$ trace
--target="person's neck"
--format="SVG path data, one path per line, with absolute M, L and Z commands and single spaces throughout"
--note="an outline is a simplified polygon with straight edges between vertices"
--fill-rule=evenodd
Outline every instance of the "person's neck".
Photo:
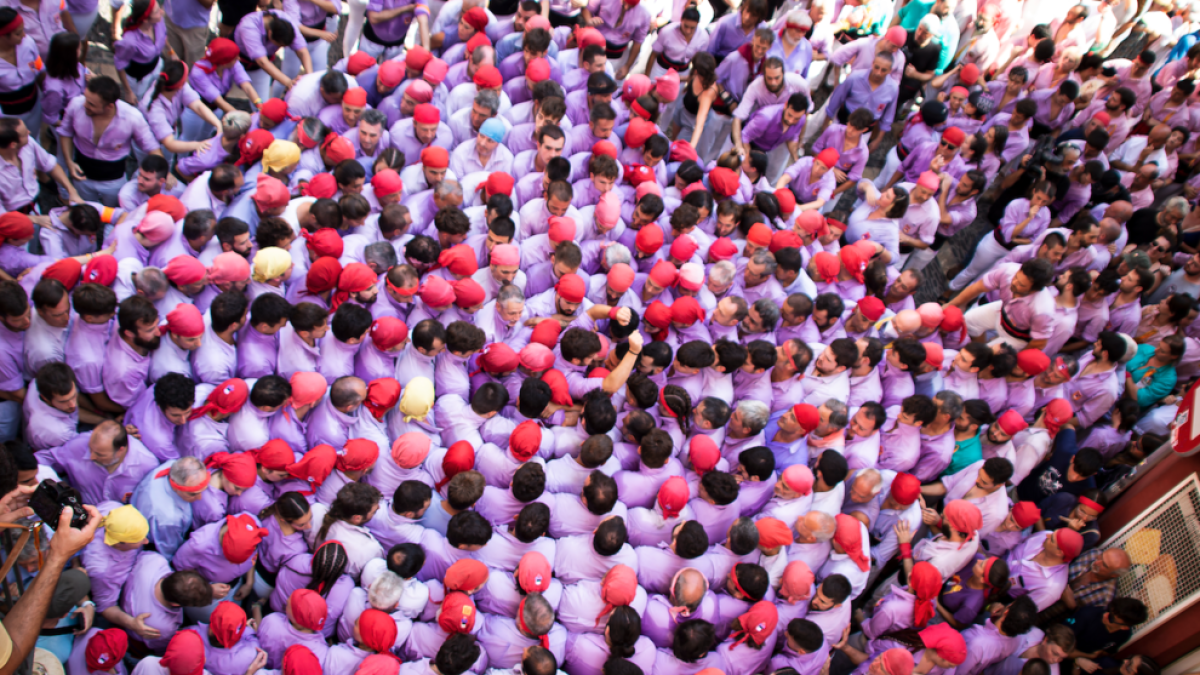
M 1068 307 L 1066 308 L 1076 307 L 1078 303 L 1076 296 L 1071 291 L 1062 291 L 1056 300 L 1056 304 L 1061 307 Z
M 949 429 L 954 421 L 948 419 L 944 421 L 935 420 L 934 422 L 922 427 L 922 434 L 930 437 L 942 435 Z
M 958 431 L 956 427 L 955 434 L 955 438 L 956 442 L 968 440 L 977 436 L 978 434 L 978 430 Z
M 794 373 L 785 368 L 776 367 L 771 370 L 770 379 L 773 383 L 783 382 L 793 377 Z
M 987 587 L 982 578 L 973 575 L 967 579 L 966 587 L 976 590 L 981 590 Z
M 234 337 L 236 330 L 237 324 L 234 324 L 222 332 L 213 331 L 221 340 L 230 345 L 235 345 L 236 341 Z
M 452 516 L 456 515 L 461 512 L 451 507 L 447 500 L 444 499 L 439 502 L 439 506 L 448 514 Z
M 804 435 L 802 430 L 798 430 L 794 432 L 787 432 L 782 429 L 779 429 L 776 434 L 773 440 L 785 442 L 792 442 L 797 440 Z
M 0 149 L 0 158 L 3 158 L 7 162 L 11 164 L 17 164 L 19 161 L 19 149 L 15 143 L 9 145 L 9 147 Z

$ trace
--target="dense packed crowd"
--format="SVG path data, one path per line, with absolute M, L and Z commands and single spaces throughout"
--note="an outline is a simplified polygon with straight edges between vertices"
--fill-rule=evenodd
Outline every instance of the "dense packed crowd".
M 1181 394 L 1200 373 L 1200 92 L 1200 8 L 1182 0 L 705 0 L 448 0 L 258 0 L 134 0 L 112 6 L 115 78 L 87 70 L 97 0 L 3 0 L 0 13 L 0 522 L 36 523 L 30 496 L 60 480 L 80 493 L 88 524 L 66 530 L 71 508 L 13 555 L 10 592 L 54 574 L 44 621 L 7 621 L 8 648 L 36 645 L 36 668 L 76 675 L 344 675 L 987 675 L 1160 674 L 1151 657 L 1120 650 L 1150 611 L 1118 585 L 1132 561 L 1121 547 L 1102 547 L 1098 522 L 1116 485 L 1166 440 Z

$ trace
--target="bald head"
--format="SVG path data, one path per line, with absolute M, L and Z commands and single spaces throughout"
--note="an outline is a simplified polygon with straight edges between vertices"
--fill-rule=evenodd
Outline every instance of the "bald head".
M 813 510 L 796 520 L 797 543 L 813 543 L 830 541 L 833 537 L 836 530 L 836 520 L 826 513 Z
M 1103 214 L 1104 218 L 1111 218 L 1122 224 L 1126 223 L 1132 215 L 1134 210 L 1130 202 L 1121 200 L 1112 202 Z
M 919 313 L 915 310 L 901 310 L 893 319 L 893 327 L 900 336 L 910 335 L 920 329 L 922 325 L 922 321 Z
M 1118 548 L 1111 548 L 1104 551 L 1101 556 L 1101 563 L 1100 567 L 1104 568 L 1103 572 L 1099 571 L 1100 575 L 1107 578 L 1114 578 L 1119 576 L 1130 569 L 1132 564 L 1131 559 L 1124 549 Z
M 1120 222 L 1110 217 L 1103 217 L 1099 223 L 1100 233 L 1100 238 L 1104 244 L 1115 242 L 1120 236 L 1123 230 Z
M 864 503 L 868 502 L 880 492 L 882 481 L 881 475 L 876 469 L 870 468 L 862 471 L 855 477 L 850 487 L 850 497 L 853 502 L 858 503 Z
M 1162 147 L 1166 142 L 1171 132 L 1171 128 L 1165 124 L 1159 124 L 1153 128 L 1148 136 L 1149 143 L 1155 147 Z
M 694 609 L 698 606 L 708 589 L 708 583 L 706 577 L 700 572 L 694 568 L 689 567 L 680 571 L 674 581 L 672 589 L 672 604 L 677 607 L 682 606 Z
M 94 428 L 89 439 L 89 447 L 102 448 L 115 451 L 125 448 L 128 444 L 127 432 L 121 424 L 112 420 L 105 420 Z
M 347 376 L 335 380 L 330 392 L 330 399 L 333 406 L 342 413 L 349 413 L 364 401 L 367 395 L 366 382 L 360 378 L 352 376 Z

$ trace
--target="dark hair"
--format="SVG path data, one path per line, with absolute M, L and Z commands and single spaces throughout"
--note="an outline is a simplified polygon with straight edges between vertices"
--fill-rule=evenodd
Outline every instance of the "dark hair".
M 139 329 L 138 324 L 156 323 L 159 317 L 157 309 L 148 299 L 139 295 L 133 295 L 122 301 L 118 308 L 117 319 L 120 333 L 131 332 L 135 337 Z
M 739 485 L 733 475 L 716 471 L 710 471 L 701 477 L 700 485 L 717 506 L 724 506 L 732 503 L 737 499 L 739 491 Z
M 487 382 L 477 389 L 470 402 L 471 408 L 478 416 L 500 411 L 508 404 L 509 400 L 507 389 L 502 385 L 496 382 Z
M 467 633 L 453 633 L 440 647 L 434 659 L 434 664 L 442 675 L 462 675 L 480 658 L 481 650 L 474 635 Z
M 160 74 L 155 78 L 154 85 L 154 89 L 150 101 L 152 103 L 156 100 L 161 93 L 169 87 L 173 87 L 179 84 L 179 82 L 187 77 L 187 68 L 183 62 L 172 59 L 170 60 L 164 60 Z
M 310 506 L 306 498 L 298 492 L 289 491 L 283 493 L 270 505 L 260 511 L 258 515 L 260 522 L 273 516 L 291 524 L 311 511 Z
M 480 472 L 473 470 L 467 470 L 455 475 L 449 482 L 446 493 L 446 502 L 454 509 L 460 511 L 471 508 L 483 495 L 486 488 L 486 481 Z
M 162 578 L 160 588 L 162 594 L 167 603 L 187 607 L 203 607 L 212 603 L 212 587 L 206 579 L 194 570 L 178 570 Z
M 601 516 L 610 513 L 616 504 L 618 497 L 618 485 L 612 477 L 598 470 L 594 470 L 589 475 L 582 488 L 582 496 L 586 500 L 588 511 L 594 515 Z
M 628 541 L 628 533 L 623 516 L 612 516 L 601 522 L 596 529 L 592 543 L 593 549 L 599 556 L 609 557 L 619 552 Z
M 793 641 L 806 653 L 814 653 L 824 645 L 824 637 L 822 629 L 816 624 L 809 620 L 801 618 L 791 620 L 787 626 L 787 636 Z
M 356 516 L 365 517 L 378 502 L 381 496 L 380 492 L 372 486 L 363 483 L 351 482 L 343 486 L 338 492 L 335 499 L 328 509 L 316 538 L 317 542 L 324 542 L 331 526 L 337 521 L 347 521 Z
M 529 544 L 548 534 L 550 519 L 550 509 L 545 503 L 535 501 L 524 506 L 515 518 L 513 533 L 516 538 L 523 543 Z
M 101 316 L 113 313 L 116 309 L 117 303 L 115 292 L 109 287 L 93 283 L 83 283 L 76 287 L 72 294 L 72 304 L 77 313 L 84 316 Z M 3 293 L 0 291 L 0 312 L 3 312 Z
M 49 52 L 46 61 L 46 71 L 47 77 L 63 80 L 76 80 L 79 76 L 79 60 L 78 55 L 81 37 L 71 32 L 62 31 L 54 34 L 49 43 Z M 134 2 L 135 12 L 138 3 Z M 149 0 L 138 0 L 143 3 Z
M 97 95 L 108 105 L 115 105 L 120 98 L 121 92 L 121 87 L 113 78 L 102 75 L 94 77 L 87 82 L 86 90 Z
M 1012 477 L 1014 469 L 1010 460 L 1002 457 L 993 457 L 984 461 L 982 468 L 987 475 L 991 478 L 994 483 L 999 484 L 1005 483 Z
M 1022 595 L 1009 604 L 1006 613 L 1003 618 L 1000 632 L 1005 636 L 1014 637 L 1027 633 L 1033 626 L 1038 614 L 1037 606 L 1028 595 Z
M 694 559 L 700 557 L 708 550 L 710 543 L 707 533 L 702 524 L 695 520 L 688 520 L 679 525 L 673 536 L 676 556 L 686 559 Z
M 321 306 L 310 302 L 302 302 L 292 306 L 289 315 L 289 321 L 296 332 L 309 332 L 326 323 L 328 316 L 328 310 Z
M 525 462 L 519 466 L 512 476 L 511 491 L 514 498 L 523 503 L 527 504 L 534 501 L 545 492 L 546 476 L 543 465 L 536 462 Z
M 730 574 L 735 577 L 739 588 L 752 601 L 762 600 L 770 585 L 770 580 L 766 571 L 762 566 L 752 563 L 735 563 Z
M 835 604 L 839 604 L 845 601 L 849 597 L 852 587 L 848 579 L 844 576 L 840 574 L 832 574 L 824 579 L 821 583 L 819 589 L 821 593 Z
M 485 546 L 492 536 L 492 527 L 480 514 L 472 510 L 466 510 L 454 515 L 448 523 L 446 537 L 448 543 L 455 548 L 462 546 Z
M 817 462 L 817 469 L 820 473 L 822 478 L 827 485 L 833 486 L 843 481 L 848 473 L 848 466 L 847 461 L 843 455 L 836 450 L 831 449 L 823 452 L 820 456 Z
M 411 335 L 413 346 L 427 351 L 433 349 L 435 341 L 439 340 L 445 343 L 445 330 L 442 324 L 435 319 L 426 319 L 419 322 L 413 327 Z
M 432 488 L 426 483 L 416 480 L 405 480 L 394 490 L 391 507 L 393 512 L 397 515 L 401 515 L 405 513 L 415 513 L 421 510 L 432 498 Z
M 195 394 L 196 384 L 191 377 L 175 372 L 171 372 L 160 377 L 153 386 L 153 395 L 155 404 L 161 409 L 173 408 L 181 410 L 189 410 L 195 403 Z M 44 392 L 41 385 L 41 373 L 39 373 L 39 392 Z
M 242 320 L 247 312 L 248 300 L 245 294 L 230 288 L 215 297 L 210 307 L 211 327 L 216 332 L 222 332 L 229 329 L 232 325 Z
M 695 663 L 709 653 L 715 647 L 717 640 L 714 625 L 701 619 L 691 619 L 679 624 L 675 631 L 672 642 L 672 653 L 678 660 L 688 663 Z
M 413 543 L 403 543 L 392 546 L 387 552 L 385 560 L 389 571 L 404 579 L 410 579 L 416 576 L 423 567 L 426 558 L 424 550 L 420 545 Z

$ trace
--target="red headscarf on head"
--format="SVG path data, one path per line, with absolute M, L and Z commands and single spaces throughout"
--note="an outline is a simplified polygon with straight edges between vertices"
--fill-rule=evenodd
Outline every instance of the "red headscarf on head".
M 941 589 L 943 580 L 941 574 L 935 566 L 928 562 L 920 561 L 914 564 L 912 573 L 909 578 L 909 590 L 914 596 L 914 625 L 922 629 L 935 614 L 934 603 Z
M 205 466 L 212 471 L 221 471 L 223 477 L 236 486 L 244 489 L 248 489 L 254 486 L 257 480 L 257 464 L 253 455 L 246 453 L 239 453 L 235 454 L 221 451 L 209 456 L 205 461 Z
M 338 277 L 337 292 L 332 296 L 330 304 L 332 311 L 336 311 L 337 307 L 350 298 L 350 294 L 365 291 L 378 282 L 378 275 L 363 263 L 351 262 L 344 267 Z
M 526 462 L 533 458 L 539 450 L 542 438 L 541 426 L 535 420 L 527 420 L 516 426 L 510 436 L 509 449 L 515 459 L 521 462 Z
M 124 657 L 128 647 L 128 635 L 124 630 L 117 628 L 111 628 L 100 631 L 89 638 L 85 650 L 85 659 L 88 670 L 94 672 L 100 672 L 113 669 Z
M 608 570 L 603 579 L 600 593 L 601 599 L 605 601 L 605 605 L 597 616 L 595 626 L 599 626 L 602 619 L 612 611 L 615 607 L 628 606 L 633 602 L 637 594 L 638 586 L 637 574 L 629 566 L 618 564 Z
M 369 383 L 367 388 L 368 394 L 363 404 L 378 421 L 382 421 L 385 414 L 393 408 L 399 400 L 401 392 L 401 386 L 395 378 L 385 377 L 376 379 Z
M 281 439 L 271 439 L 261 447 L 248 453 L 253 455 L 257 463 L 269 470 L 286 470 L 288 466 L 294 462 L 294 453 L 289 445 Z
M 457 474 L 474 468 L 475 462 L 475 451 L 472 445 L 466 441 L 458 441 L 450 446 L 442 460 L 441 466 L 445 476 L 434 486 L 438 491 L 443 487 Z
M 461 591 L 448 592 L 442 602 L 437 617 L 438 624 L 446 633 L 451 634 L 461 633 L 466 634 L 474 629 L 477 614 L 475 604 L 470 596 Z
M 359 615 L 358 622 L 359 633 L 363 646 L 377 653 L 389 653 L 394 648 L 398 632 L 395 620 L 387 613 L 374 608 L 367 608 Z
M 447 593 L 456 591 L 467 592 L 473 592 L 487 581 L 489 574 L 487 566 L 477 560 L 471 559 L 462 559 L 455 562 L 448 568 L 443 581 L 444 588 Z
M 42 279 L 53 279 L 58 281 L 63 284 L 67 291 L 71 291 L 79 281 L 82 274 L 82 264 L 77 260 L 73 258 L 65 258 L 50 265 L 43 270 Z
M 678 517 L 683 508 L 687 503 L 689 496 L 689 490 L 686 482 L 681 476 L 673 476 L 662 484 L 657 494 L 657 502 L 662 511 L 664 519 L 669 520 Z
M 347 440 L 342 452 L 338 453 L 337 468 L 344 472 L 365 471 L 375 464 L 379 455 L 379 447 L 375 441 L 361 438 Z
M 232 414 L 241 408 L 249 398 L 249 389 L 245 381 L 239 378 L 233 378 L 226 381 L 217 387 L 207 396 L 205 404 L 194 409 L 188 420 L 197 419 L 211 412 L 217 412 L 221 414 Z
M 308 647 L 298 644 L 294 644 L 285 651 L 282 661 L 282 675 L 322 675 L 322 666 L 319 660 Z
M 160 665 L 166 668 L 170 675 L 203 675 L 205 664 L 205 656 L 204 641 L 194 629 L 180 630 L 171 638 L 164 654 L 160 661 Z
M 958 499 L 949 502 L 944 508 L 943 514 L 946 521 L 955 531 L 968 534 L 967 540 L 960 544 L 959 549 L 973 538 L 982 526 L 982 516 L 977 506 L 963 499 Z
M 289 465 L 286 470 L 294 478 L 308 482 L 311 489 L 299 492 L 306 496 L 313 494 L 323 483 L 336 467 L 338 460 L 337 451 L 331 446 L 327 444 L 320 444 L 310 449 L 299 461 Z
M 211 615 L 209 626 L 216 640 L 226 649 L 232 649 L 241 639 L 247 624 L 247 615 L 239 604 L 229 601 L 224 601 L 219 603 Z
M 879 658 L 887 675 L 911 675 L 915 667 L 913 655 L 907 649 L 898 647 L 886 650 L 881 654 Z
M 550 649 L 550 644 L 548 634 L 542 634 L 537 636 L 533 636 L 524 619 L 524 607 L 528 597 L 521 599 L 517 613 L 517 625 L 522 632 L 531 637 L 535 637 L 539 642 L 543 648 Z
M 862 552 L 862 523 L 852 516 L 845 514 L 838 514 L 836 518 L 837 526 L 833 539 L 845 552 L 848 557 L 863 571 L 868 571 L 870 567 L 870 559 Z
M 948 624 L 942 623 L 931 626 L 919 632 L 922 641 L 926 648 L 935 650 L 938 656 L 956 666 L 962 664 L 967 658 L 967 647 L 964 639 L 960 633 Z
M 552 572 L 551 565 L 541 552 L 531 551 L 522 556 L 518 564 L 517 575 L 518 584 L 526 593 L 535 592 L 544 592 L 550 587 Z
M 354 675 L 398 675 L 399 669 L 401 664 L 399 658 L 390 652 L 388 653 L 379 653 L 368 656 L 360 663 Z

